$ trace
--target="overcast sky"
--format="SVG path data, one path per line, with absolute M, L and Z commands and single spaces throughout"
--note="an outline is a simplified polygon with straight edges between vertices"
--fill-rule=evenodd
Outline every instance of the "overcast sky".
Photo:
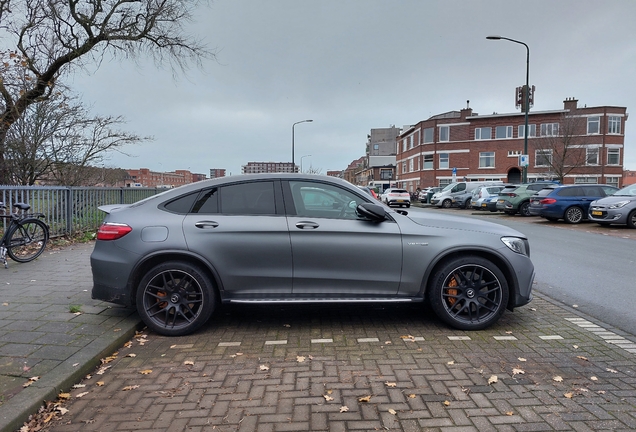
M 580 106 L 624 106 L 630 114 L 636 107 L 636 2 L 631 0 L 524 0 L 454 1 L 394 0 L 217 0 L 197 10 L 196 21 L 190 27 L 193 34 L 204 38 L 210 48 L 217 50 L 217 61 L 206 62 L 203 70 L 194 69 L 175 80 L 169 70 L 157 69 L 152 62 L 109 62 L 71 78 L 71 83 L 98 115 L 124 115 L 127 131 L 156 139 L 126 149 L 131 156 L 112 155 L 106 166 L 172 171 L 179 169 L 208 174 L 210 168 L 225 168 L 229 174 L 240 174 L 242 166 L 251 161 L 290 162 L 293 123 L 313 118 L 313 122 L 295 125 L 295 162 L 304 166 L 326 171 L 345 169 L 350 162 L 364 155 L 369 129 L 414 124 L 433 115 L 466 107 L 467 99 L 476 114 L 515 113 L 514 89 L 525 83 L 526 51 L 522 45 L 506 41 L 486 41 L 487 35 L 499 35 L 525 42 L 530 47 L 530 84 L 536 86 L 534 111 L 563 109 L 564 98 L 577 97 Z M 628 120 L 625 129 L 625 168 L 636 169 L 636 118 Z

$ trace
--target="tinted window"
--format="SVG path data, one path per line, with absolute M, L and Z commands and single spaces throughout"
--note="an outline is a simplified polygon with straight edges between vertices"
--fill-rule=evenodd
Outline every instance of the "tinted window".
M 199 192 L 195 192 L 175 199 L 165 204 L 164 208 L 169 211 L 172 212 L 185 214 L 189 212 L 192 207 L 194 202 L 198 196 Z
M 534 196 L 538 196 L 541 197 L 546 196 L 553 192 L 554 189 L 545 189 L 545 188 L 537 192 L 536 193 Z
M 560 189 L 558 192 L 557 190 L 557 195 L 562 196 L 572 197 L 577 196 L 582 196 L 584 195 L 583 190 L 581 187 L 568 187 Z
M 212 189 L 202 191 L 200 196 L 192 210 L 193 213 L 200 213 L 207 214 L 218 213 L 218 191 L 217 187 Z
M 221 187 L 220 192 L 220 209 L 222 214 L 254 215 L 269 214 L 275 214 L 276 210 L 274 194 L 274 186 L 273 182 L 253 182 L 230 185 Z
M 597 197 L 601 197 L 606 195 L 600 186 L 584 186 L 583 189 L 585 193 L 586 196 Z

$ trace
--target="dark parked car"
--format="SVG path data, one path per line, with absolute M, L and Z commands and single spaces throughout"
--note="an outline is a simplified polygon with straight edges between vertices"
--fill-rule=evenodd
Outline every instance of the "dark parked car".
M 165 335 L 183 335 L 193 332 L 209 319 L 219 302 L 261 304 L 347 301 L 428 302 L 441 320 L 458 329 L 470 330 L 483 329 L 497 321 L 506 308 L 511 309 L 530 302 L 534 271 L 527 238 L 517 231 L 497 224 L 444 214 L 395 210 L 377 202 L 365 192 L 343 180 L 330 177 L 299 174 L 263 174 L 224 177 L 195 183 L 172 189 L 130 205 L 101 206 L 107 214 L 99 230 L 91 259 L 93 279 L 92 298 L 130 306 L 134 305 L 148 328 Z
M 375 190 L 369 187 L 365 186 L 358 186 L 359 188 L 367 193 L 371 196 L 376 199 L 379 199 L 379 197 Z
M 589 208 L 588 218 L 592 221 L 596 222 L 602 225 L 609 225 L 613 224 L 626 225 L 632 229 L 636 228 L 636 184 L 632 184 L 617 191 L 612 195 L 592 202 Z
M 612 194 L 619 189 L 606 185 L 564 185 L 551 189 L 544 189 L 540 191 L 532 197 L 529 211 L 531 215 L 537 215 L 549 220 L 554 221 L 561 219 L 568 223 L 574 224 L 578 223 L 587 218 L 588 210 L 591 202 L 603 197 Z

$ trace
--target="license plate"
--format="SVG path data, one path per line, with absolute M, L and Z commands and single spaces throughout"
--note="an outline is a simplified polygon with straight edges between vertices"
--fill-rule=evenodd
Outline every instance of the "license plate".
M 487 207 L 487 204 L 483 203 L 482 202 L 481 207 Z
M 538 200 L 534 200 L 533 199 L 532 204 L 537 205 L 538 205 L 540 201 Z
M 600 211 L 593 211 L 590 213 L 594 216 L 601 216 L 604 214 Z
M 503 201 L 505 200 L 501 199 L 496 202 L 503 204 L 505 202 Z
M 395 201 L 399 202 L 403 202 L 405 201 L 401 199 L 399 199 Z

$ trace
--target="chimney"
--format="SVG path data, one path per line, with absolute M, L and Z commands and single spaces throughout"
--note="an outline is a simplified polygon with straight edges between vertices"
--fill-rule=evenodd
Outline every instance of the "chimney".
M 574 111 L 578 108 L 577 107 L 578 100 L 574 98 L 566 98 L 564 101 L 564 109 L 570 111 Z
M 461 109 L 460 114 L 460 118 L 463 120 L 472 115 L 472 108 L 469 107 L 469 100 L 467 100 L 466 108 L 465 109 Z

